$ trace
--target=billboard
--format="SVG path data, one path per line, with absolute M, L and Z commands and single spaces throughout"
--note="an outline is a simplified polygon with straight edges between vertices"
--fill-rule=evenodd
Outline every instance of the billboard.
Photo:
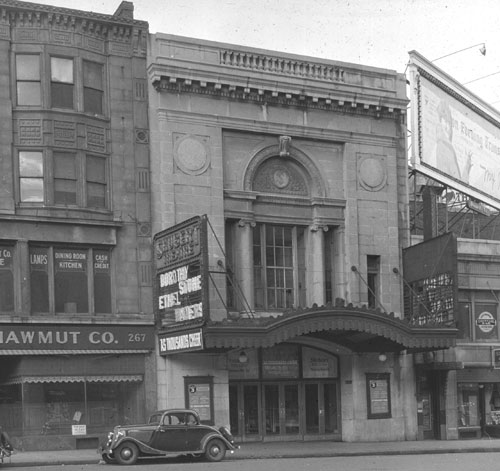
M 155 235 L 154 239 L 155 275 L 154 304 L 156 317 L 164 327 L 177 329 L 203 324 L 205 319 L 209 317 L 208 294 L 207 240 L 207 216 L 197 216 L 165 230 Z
M 464 193 L 495 208 L 500 209 L 500 113 L 481 100 L 451 77 L 413 50 L 410 54 L 409 70 L 410 74 L 411 101 L 412 145 L 411 164 L 414 169 L 441 183 Z
M 442 235 L 403 249 L 403 269 L 405 285 L 404 292 L 404 302 L 405 318 L 413 325 L 442 325 L 454 322 L 454 311 L 457 304 L 457 241 L 453 233 L 447 233 Z

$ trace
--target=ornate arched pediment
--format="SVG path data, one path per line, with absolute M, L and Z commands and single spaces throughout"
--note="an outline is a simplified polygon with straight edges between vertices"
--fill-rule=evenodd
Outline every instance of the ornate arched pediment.
M 301 151 L 293 147 L 290 148 L 288 157 L 280 157 L 280 149 L 278 145 L 272 145 L 261 150 L 253 157 L 246 170 L 244 180 L 244 190 L 271 193 L 286 194 L 309 197 L 325 197 L 325 187 L 319 171 L 309 157 Z

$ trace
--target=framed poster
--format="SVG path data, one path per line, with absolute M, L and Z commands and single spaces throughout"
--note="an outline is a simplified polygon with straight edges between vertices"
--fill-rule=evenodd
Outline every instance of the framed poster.
M 367 411 L 368 419 L 391 418 L 390 384 L 390 373 L 367 373 L 366 376 L 367 402 Z
M 185 397 L 186 406 L 188 409 L 192 409 L 198 412 L 201 422 L 209 425 L 213 425 L 213 376 L 193 377 L 186 376 L 188 377 L 184 377 Z

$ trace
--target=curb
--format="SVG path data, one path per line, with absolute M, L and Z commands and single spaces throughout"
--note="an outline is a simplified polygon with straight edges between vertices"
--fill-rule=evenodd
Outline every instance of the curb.
M 428 449 L 418 449 L 367 451 L 347 451 L 327 452 L 305 453 L 276 453 L 268 455 L 238 455 L 237 453 L 227 456 L 224 461 L 230 461 L 276 459 L 318 458 L 324 458 L 364 456 L 391 456 L 412 455 L 435 454 L 483 453 L 496 453 L 500 452 L 500 448 L 477 447 L 473 448 L 450 448 Z M 3 465 L 10 467 L 29 467 L 52 466 L 77 465 L 90 465 L 95 464 L 102 465 L 106 464 L 97 455 L 94 459 L 86 458 L 43 460 L 43 453 L 36 460 L 28 461 L 14 461 L 11 459 L 4 460 Z M 160 463 L 162 462 L 176 460 L 172 458 L 159 459 L 151 458 Z

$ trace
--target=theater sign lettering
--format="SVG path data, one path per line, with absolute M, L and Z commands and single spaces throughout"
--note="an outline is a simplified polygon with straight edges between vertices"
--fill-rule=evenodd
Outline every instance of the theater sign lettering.
M 155 267 L 155 313 L 165 331 L 188 329 L 202 325 L 208 316 L 207 275 L 207 223 L 206 216 L 198 216 L 158 233 L 154 239 Z M 203 348 L 201 331 L 179 333 L 167 337 L 160 335 L 160 352 L 164 354 L 173 352 L 190 350 Z

